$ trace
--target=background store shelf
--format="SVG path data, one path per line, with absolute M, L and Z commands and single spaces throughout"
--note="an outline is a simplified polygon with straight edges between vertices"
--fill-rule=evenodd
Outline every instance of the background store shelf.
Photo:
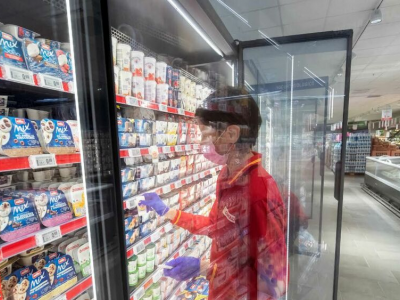
M 37 241 L 37 237 L 48 231 L 50 228 L 44 229 L 37 232 L 36 233 L 23 238 L 16 241 L 8 242 L 0 245 L 0 259 L 2 260 L 16 255 L 33 248 L 40 246 Z M 58 226 L 51 228 L 56 231 L 59 227 L 61 234 L 60 238 L 65 235 L 82 228 L 86 227 L 87 223 L 86 217 L 79 218 L 75 218 L 70 221 Z
M 187 111 L 180 108 L 171 107 L 166 105 L 159 104 L 138 99 L 134 97 L 118 95 L 117 94 L 116 99 L 117 104 L 123 104 L 136 107 L 140 107 L 158 111 L 162 112 L 182 115 L 188 117 L 194 117 L 195 113 Z
M 201 149 L 199 144 L 189 144 L 187 145 L 166 146 L 158 147 L 158 151 L 161 155 L 161 153 L 167 154 L 165 153 L 179 152 L 195 150 Z M 147 147 L 145 148 L 139 148 L 121 149 L 120 152 L 120 158 L 133 157 L 141 156 L 150 154 L 149 150 L 151 148 Z
M 0 160 L 0 172 L 11 171 L 30 169 L 31 167 L 29 163 L 29 157 L 1 157 Z M 56 158 L 57 165 L 62 165 L 75 163 L 79 163 L 81 162 L 79 153 L 73 153 L 75 154 L 71 154 L 57 155 L 55 156 Z

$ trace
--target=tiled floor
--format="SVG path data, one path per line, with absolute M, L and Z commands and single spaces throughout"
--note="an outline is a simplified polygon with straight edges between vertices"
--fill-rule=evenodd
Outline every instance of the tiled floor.
M 364 192 L 360 188 L 363 177 L 346 176 L 345 183 L 342 236 L 339 290 L 339 300 L 400 300 L 400 219 L 396 217 L 385 208 Z

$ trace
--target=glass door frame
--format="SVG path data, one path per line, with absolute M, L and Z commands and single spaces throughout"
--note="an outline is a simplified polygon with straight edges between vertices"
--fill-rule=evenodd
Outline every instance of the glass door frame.
M 353 41 L 353 30 L 344 30 L 340 31 L 335 31 L 314 33 L 280 37 L 269 39 L 280 45 L 325 40 L 345 38 L 347 41 L 347 45 L 344 94 L 342 126 L 342 140 L 341 159 L 338 163 L 339 171 L 336 168 L 334 192 L 335 197 L 338 201 L 335 254 L 333 286 L 333 300 L 337 300 L 338 294 L 339 269 L 340 261 L 341 230 L 342 226 L 343 199 L 344 179 L 344 165 L 346 154 L 347 126 L 350 88 L 351 65 Z M 259 39 L 255 40 L 238 42 L 238 82 L 240 87 L 245 87 L 244 62 L 243 55 L 244 49 L 268 46 L 274 46 L 274 44 L 266 39 Z M 328 95 L 326 95 L 325 104 L 326 102 L 325 111 L 327 107 Z M 322 219 L 322 204 L 321 202 L 320 217 Z M 324 123 L 327 123 L 326 112 L 325 113 Z M 324 185 L 321 188 L 321 194 L 323 194 Z M 324 131 L 326 130 L 326 125 Z M 322 182 L 323 185 L 323 177 Z

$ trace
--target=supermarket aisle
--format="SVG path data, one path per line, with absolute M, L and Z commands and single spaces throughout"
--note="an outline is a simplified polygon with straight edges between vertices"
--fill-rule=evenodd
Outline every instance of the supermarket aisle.
M 341 254 L 339 290 L 339 300 L 398 300 L 400 293 L 400 219 L 393 215 L 385 208 L 360 189 L 360 183 L 363 182 L 363 177 L 346 176 L 345 183 Z

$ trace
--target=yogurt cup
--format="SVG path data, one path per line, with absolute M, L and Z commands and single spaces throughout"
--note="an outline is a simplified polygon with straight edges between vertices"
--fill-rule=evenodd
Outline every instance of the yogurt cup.
M 141 279 L 145 278 L 146 274 L 146 264 L 142 266 L 138 266 L 138 278 Z
M 150 81 L 154 81 L 155 79 L 155 73 L 156 59 L 152 57 L 145 57 L 144 60 L 144 75 L 146 80 Z
M 118 43 L 116 49 L 116 63 L 122 71 L 130 71 L 130 56 L 131 46 L 127 44 L 122 43 Z
M 133 76 L 143 77 L 144 61 L 144 53 L 140 51 L 134 51 L 131 51 L 130 55 L 131 63 L 131 70 L 133 74 Z
M 137 285 L 139 277 L 138 276 L 138 270 L 133 271 L 135 272 L 129 273 L 128 277 L 129 281 L 129 286 L 131 286 L 132 287 Z
M 119 90 L 118 94 L 125 96 L 131 96 L 132 86 L 132 73 L 128 71 L 120 71 L 119 74 Z
M 137 262 L 138 266 L 141 266 L 146 265 L 146 251 L 142 251 L 141 253 L 137 254 L 138 260 L 137 258 Z
M 144 82 L 144 78 L 141 76 L 133 76 L 132 79 L 132 96 L 137 98 L 141 100 L 144 99 L 144 94 L 145 89 Z
M 144 99 L 150 102 L 156 102 L 156 81 L 152 80 L 146 80 L 145 82 L 144 95 Z
M 168 93 L 169 88 L 168 84 L 157 84 L 156 91 L 156 102 L 160 104 L 167 105 L 168 105 Z
M 166 82 L 167 64 L 164 62 L 156 62 L 155 71 L 156 81 L 158 84 L 162 84 L 166 83 Z

